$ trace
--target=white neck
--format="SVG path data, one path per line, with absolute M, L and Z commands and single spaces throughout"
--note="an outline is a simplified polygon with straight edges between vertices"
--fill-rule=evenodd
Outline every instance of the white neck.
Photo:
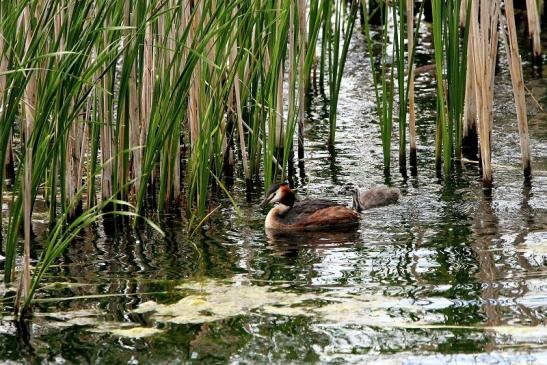
M 275 211 L 276 214 L 281 216 L 287 213 L 292 207 L 290 206 L 285 205 L 281 203 L 280 203 L 272 209 L 272 211 L 276 210 Z
M 265 223 L 265 228 L 274 228 L 272 229 L 278 228 L 278 218 L 276 217 L 282 216 L 288 212 L 292 207 L 280 203 L 270 210 L 266 218 Z

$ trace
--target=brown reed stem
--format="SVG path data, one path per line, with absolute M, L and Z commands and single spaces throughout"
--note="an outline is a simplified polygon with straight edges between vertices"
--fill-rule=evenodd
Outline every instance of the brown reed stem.
M 474 159 L 477 158 L 478 149 L 477 128 L 477 115 L 476 96 L 474 74 L 475 70 L 473 61 L 474 57 L 474 47 L 468 47 L 466 74 L 466 85 L 463 120 L 463 130 L 462 153 L 466 158 Z M 457 158 L 461 158 L 463 156 L 456 156 Z
M 477 105 L 480 146 L 481 157 L 483 176 L 483 184 L 487 189 L 492 187 L 491 144 L 491 138 L 493 118 L 493 88 L 495 65 L 497 52 L 498 32 L 498 20 L 499 6 L 498 2 L 491 2 L 488 0 L 480 0 L 480 20 L 479 17 L 479 2 L 473 2 L 471 9 L 471 21 L 470 44 L 474 47 L 473 58 L 474 68 L 475 90 Z
M 538 5 L 536 0 L 526 0 L 527 15 L 528 25 L 528 35 L 532 42 L 533 50 L 533 54 L 537 57 L 541 55 L 541 32 L 539 12 L 537 7 Z
M 298 8 L 299 30 L 299 80 L 298 84 L 299 92 L 298 128 L 298 159 L 304 159 L 304 128 L 305 116 L 307 81 L 308 75 L 304 74 L 305 63 L 307 48 L 306 11 L 306 0 L 298 0 Z
M 200 130 L 200 113 L 201 77 L 201 62 L 198 62 L 195 66 L 193 72 L 191 85 L 189 93 L 188 110 L 188 119 L 190 134 L 190 140 L 192 148 L 195 146 Z M 197 35 L 198 28 L 203 12 L 203 2 L 199 2 L 194 9 L 196 13 L 192 20 L 192 24 L 190 29 L 190 33 L 187 39 L 187 49 L 192 49 L 192 44 Z M 190 11 L 189 9 L 190 5 L 188 4 L 187 9 L 188 13 L 188 17 L 190 17 Z
M 521 60 L 518 47 L 517 34 L 514 16 L 513 0 L 505 0 L 505 18 L 500 12 L 500 20 L 503 25 L 506 21 L 507 30 L 507 34 L 503 31 L 510 70 L 516 109 L 520 142 L 522 163 L 524 175 L 528 178 L 531 174 L 531 167 L 530 152 L 526 105 L 524 85 L 522 70 Z
M 247 149 L 245 139 L 243 123 L 243 115 L 241 102 L 240 83 L 240 79 L 239 74 L 237 71 L 234 80 L 234 88 L 235 94 L 237 115 L 239 138 L 240 147 L 241 151 L 244 174 L 246 182 L 247 187 L 250 188 L 251 179 L 251 175 L 248 160 Z M 231 56 L 232 60 L 231 62 L 234 68 L 238 66 L 234 64 L 237 57 L 237 45 L 238 44 L 234 43 Z
M 279 150 L 283 148 L 284 138 L 284 122 L 283 113 L 284 109 L 283 100 L 284 100 L 283 96 L 284 92 L 283 88 L 284 78 L 284 65 L 285 64 L 281 63 L 278 73 L 277 83 L 276 106 L 275 121 L 276 131 L 275 129 L 276 137 L 276 146 Z M 283 0 L 278 0 L 276 3 L 276 19 L 277 29 L 280 30 L 281 28 L 281 11 Z
M 408 74 L 409 82 L 408 99 L 409 131 L 409 140 L 410 146 L 409 157 L 409 161 L 411 168 L 415 168 L 417 165 L 416 132 L 415 109 L 415 97 L 414 74 L 415 76 L 414 67 L 413 53 L 414 45 L 414 0 L 406 1 L 407 31 L 407 36 L 408 40 L 407 44 L 408 62 Z
M 19 303 L 23 302 L 26 298 L 30 290 L 30 282 L 31 272 L 30 262 L 31 240 L 32 188 L 33 148 L 31 139 L 34 126 L 36 98 L 36 76 L 31 69 L 24 93 L 23 113 L 25 122 L 24 132 L 25 152 L 23 192 L 24 218 L 24 245 L 23 268 L 18 297 L 20 299 Z M 28 54 L 32 41 L 30 4 L 23 10 L 23 26 L 25 30 L 25 54 Z

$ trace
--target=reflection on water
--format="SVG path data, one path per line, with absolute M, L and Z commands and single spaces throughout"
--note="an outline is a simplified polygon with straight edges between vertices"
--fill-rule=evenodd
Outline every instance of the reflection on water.
M 354 226 L 333 231 L 308 231 L 304 232 L 292 231 L 283 231 L 267 229 L 265 230 L 268 242 L 275 254 L 286 257 L 296 257 L 302 251 L 315 251 L 319 253 L 332 248 L 347 246 L 352 246 L 359 241 L 359 232 Z
M 137 235 L 122 221 L 93 226 L 73 243 L 46 279 L 47 288 L 41 291 L 29 337 L 20 336 L 6 310 L 0 320 L 0 361 L 95 363 L 274 363 L 475 364 L 546 364 L 547 360 L 547 132 L 544 121 L 531 123 L 534 178 L 523 183 L 517 151 L 515 118 L 507 108 L 496 115 L 493 150 L 495 185 L 490 195 L 484 194 L 477 165 L 466 165 L 450 182 L 439 181 L 433 172 L 434 88 L 429 75 L 422 75 L 417 85 L 418 175 L 404 180 L 394 169 L 390 182 L 403 194 L 398 204 L 364 212 L 359 228 L 343 232 L 264 232 L 264 214 L 256 208 L 263 194 L 255 192 L 249 204 L 237 179 L 232 190 L 244 217 L 236 217 L 232 208 L 226 208 L 193 239 L 187 239 L 184 221 L 175 215 L 163 217 L 164 239 L 146 227 Z M 349 205 L 352 198 L 336 194 L 345 183 L 369 187 L 384 183 L 379 129 L 373 113 L 373 92 L 366 80 L 369 74 L 362 38 L 353 41 L 339 104 L 340 115 L 334 154 L 325 147 L 328 136 L 328 113 L 325 96 L 314 95 L 308 115 L 305 166 L 300 161 L 294 183 L 300 198 L 329 198 Z M 38 246 L 44 236 L 45 224 L 38 220 L 33 224 Z M 546 81 L 539 79 L 531 80 L 535 90 L 546 90 Z M 501 77 L 496 83 L 500 90 L 509 90 L 509 79 Z M 0 283 L 0 296 L 7 297 L 14 293 Z M 148 305 L 158 306 L 153 311 L 140 310 Z M 419 59 L 428 60 L 425 47 Z M 2 202 L 3 215 L 9 202 Z

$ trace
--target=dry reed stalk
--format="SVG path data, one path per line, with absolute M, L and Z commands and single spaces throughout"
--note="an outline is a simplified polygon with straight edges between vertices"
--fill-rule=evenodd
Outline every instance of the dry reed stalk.
M 277 83 L 276 105 L 275 122 L 276 129 L 275 130 L 275 136 L 276 146 L 279 150 L 283 148 L 284 140 L 284 123 L 283 112 L 284 108 L 283 101 L 284 63 L 281 63 L 278 74 Z M 279 0 L 275 3 L 277 4 L 276 15 L 276 27 L 280 32 L 281 27 L 280 20 L 281 14 L 282 0 Z
M 276 137 L 276 146 L 281 149 L 283 148 L 284 136 L 284 123 L 283 112 L 284 108 L 283 101 L 283 95 L 284 69 L 284 65 L 281 65 L 279 71 L 278 76 L 277 87 L 276 108 L 275 119 L 276 131 L 275 129 Z
M 408 76 L 409 80 L 408 101 L 409 124 L 410 160 L 410 166 L 415 168 L 417 165 L 416 132 L 415 113 L 415 106 L 414 67 L 413 53 L 414 45 L 414 1 L 412 0 L 406 2 L 407 28 L 407 36 L 408 40 L 407 44 L 408 62 Z
M 234 83 L 234 88 L 236 107 L 238 126 L 239 138 L 244 174 L 247 186 L 250 187 L 251 180 L 251 176 L 250 171 L 248 160 L 248 153 L 246 145 L 244 132 L 243 121 L 243 115 L 241 102 L 240 83 L 240 78 L 236 63 L 237 59 L 237 42 L 234 42 L 231 52 L 230 63 L 236 70 L 235 74 Z M 233 9 L 233 15 L 234 19 L 237 17 L 236 10 L 237 9 Z M 226 151 L 227 147 L 222 149 Z M 225 140 L 225 132 L 224 135 L 224 142 Z M 234 29 L 238 29 L 235 26 Z M 236 36 L 238 34 L 233 34 Z
M 288 48 L 289 73 L 288 86 L 288 122 L 292 122 L 294 117 L 294 113 L 296 108 L 295 88 L 296 84 L 296 71 L 297 73 L 295 62 L 296 53 L 295 30 L 294 21 L 295 23 L 295 0 L 291 0 L 289 7 L 289 24 L 288 39 L 289 43 Z
M 541 54 L 541 37 L 540 39 L 541 32 L 539 12 L 537 7 L 538 5 L 536 0 L 526 0 L 528 27 L 529 38 L 532 40 L 533 50 L 534 56 L 539 57 Z
M 201 62 L 198 62 L 195 66 L 193 71 L 191 85 L 189 92 L 188 111 L 188 120 L 190 132 L 190 140 L 192 148 L 195 146 L 200 130 L 200 110 L 201 80 Z M 196 12 L 192 22 L 187 40 L 187 48 L 192 50 L 192 45 L 197 34 L 198 28 L 203 12 L 203 1 L 198 1 L 194 6 L 194 12 Z
M 68 213 L 70 219 L 76 218 L 77 210 L 81 208 L 81 197 L 77 203 L 73 201 L 76 197 L 83 185 L 82 179 L 83 171 L 83 165 L 87 148 L 87 125 L 86 121 L 90 119 L 91 107 L 91 99 L 88 99 L 82 120 L 77 120 L 71 124 L 69 129 L 65 160 L 66 171 L 65 176 L 65 189 L 67 201 L 71 207 Z M 64 39 L 61 35 L 61 26 L 64 20 L 65 14 L 72 14 L 73 4 L 67 5 L 66 10 L 62 1 L 59 8 L 65 12 L 60 11 L 55 17 L 54 26 L 55 39 L 60 39 L 58 48 L 61 53 L 65 50 Z M 74 100 L 70 102 L 74 104 Z
M 125 110 L 121 110 L 120 105 L 118 105 L 117 115 L 117 138 L 115 146 L 115 159 L 117 163 L 116 172 L 117 191 L 120 199 L 126 200 L 126 184 L 130 167 L 125 165 L 126 159 L 126 150 L 131 147 L 133 142 L 132 131 L 134 130 L 131 124 L 137 118 L 135 110 L 138 105 L 136 99 L 136 76 L 135 63 L 131 67 L 128 85 L 127 94 L 122 96 L 120 91 L 118 95 L 118 100 L 128 104 L 129 116 Z M 123 22 L 125 27 L 129 27 L 125 30 L 123 43 L 130 42 L 131 44 L 126 50 L 122 57 L 124 62 L 127 62 L 128 54 L 135 46 L 136 25 L 132 23 L 132 11 L 130 2 L 124 3 L 124 18 Z M 128 138 L 126 141 L 126 134 L 128 134 Z
M 522 163 L 524 174 L 528 178 L 531 174 L 531 168 L 529 140 L 525 94 L 521 60 L 518 47 L 517 34 L 514 16 L 513 0 L 505 0 L 505 18 L 500 12 L 500 21 L 502 24 L 506 23 L 508 35 L 503 31 L 510 70 L 516 109 L 520 142 Z
M 4 178 L 12 182 L 15 178 L 15 164 L 13 150 L 13 135 L 11 131 L 8 138 L 7 149 L 3 167 L 4 169 Z M 1 224 L 1 216 L 0 218 L 0 226 Z
M 251 183 L 251 178 L 249 166 L 248 161 L 247 150 L 245 140 L 244 130 L 243 123 L 243 118 L 241 102 L 240 87 L 240 82 L 239 75 L 236 75 L 234 82 L 234 88 L 235 94 L 237 115 L 239 136 L 240 146 L 241 150 L 244 173 L 247 185 Z M 235 59 L 237 50 L 234 44 L 233 51 L 233 56 Z
M 476 95 L 474 87 L 475 86 L 475 82 L 473 78 L 475 72 L 473 59 L 474 47 L 468 47 L 467 65 L 466 70 L 466 85 L 463 120 L 463 136 L 466 141 L 466 148 L 471 148 L 473 149 L 477 146 L 469 146 L 469 143 L 476 144 L 477 140 L 468 140 L 472 137 L 476 136 L 477 130 L 477 116 Z
M 496 57 L 497 53 L 498 29 L 498 15 L 499 11 L 498 2 L 490 2 L 490 0 L 480 0 L 480 20 L 479 17 L 479 2 L 473 2 L 471 9 L 471 22 L 470 40 L 471 44 L 474 49 L 473 54 L 475 89 L 477 108 L 480 145 L 483 179 L 483 185 L 489 189 L 492 185 L 491 146 L 491 137 L 493 118 L 493 86 Z
M 86 109 L 84 115 L 84 120 L 81 126 L 81 134 L 79 135 L 80 141 L 80 147 L 77 153 L 77 160 L 78 164 L 76 166 L 77 171 L 76 178 L 77 185 L 79 191 L 83 186 L 83 179 L 84 169 L 86 162 L 86 156 L 88 147 L 89 133 L 89 126 L 88 121 L 92 120 L 91 119 L 92 111 L 92 100 L 88 98 Z
M 256 61 L 251 57 L 247 57 L 246 60 L 244 71 L 244 75 L 243 82 L 244 80 L 244 85 L 248 85 L 251 81 L 251 78 L 256 65 Z M 252 28 L 251 35 L 251 42 L 250 49 L 255 50 L 256 48 L 256 32 L 257 26 L 255 23 Z
M 140 92 L 139 129 L 137 132 L 137 145 L 134 145 L 134 162 L 133 166 L 135 181 L 135 190 L 139 191 L 142 174 L 142 169 L 143 149 L 146 142 L 152 108 L 152 101 L 154 86 L 155 75 L 154 42 L 152 32 L 152 26 L 151 22 L 146 22 L 143 49 L 143 65 L 142 86 Z
M 65 187 L 67 202 L 72 206 L 68 213 L 69 218 L 72 219 L 77 215 L 77 210 L 81 203 L 81 201 L 73 205 L 73 201 L 77 195 L 82 186 L 82 181 L 83 161 L 85 157 L 86 147 L 87 145 L 85 136 L 87 131 L 86 125 L 84 120 L 76 120 L 76 122 L 72 123 L 69 130 L 68 137 L 65 159 L 66 172 L 65 177 Z
M 207 48 L 208 48 L 207 58 L 210 60 L 214 61 L 216 57 L 216 49 L 215 45 L 217 42 L 217 38 L 216 34 L 213 34 L 210 38 L 208 44 Z M 214 13 L 214 12 L 217 7 L 217 1 L 215 0 L 210 0 L 211 2 L 208 8 L 209 10 L 206 17 L 205 18 L 205 23 L 209 22 L 211 18 L 211 14 Z M 234 8 L 234 20 L 237 19 L 237 10 L 236 12 Z M 208 67 L 212 70 L 214 68 L 212 67 Z
M 8 62 L 5 56 L 4 39 L 4 33 L 0 24 L 0 100 L 4 99 L 6 88 L 6 76 L 4 73 L 8 71 Z M 3 107 L 0 103 L 0 112 Z
M 468 158 L 475 158 L 477 155 L 478 144 L 477 135 L 477 116 L 476 93 L 474 88 L 475 84 L 474 77 L 475 68 L 474 67 L 473 57 L 474 48 L 468 40 L 466 64 L 466 80 L 463 116 L 462 147 L 462 153 Z M 460 10 L 460 26 L 464 28 L 467 24 L 466 21 L 468 5 L 470 3 L 466 0 L 462 2 Z M 461 159 L 463 156 L 457 156 L 455 157 Z
M 180 17 L 180 25 L 175 21 L 171 21 L 171 26 L 169 40 L 168 42 L 170 50 L 174 50 L 170 54 L 169 62 L 172 62 L 175 54 L 174 51 L 176 48 L 177 40 L 181 38 L 189 23 L 191 15 L 190 2 L 187 2 L 181 9 L 181 13 L 177 15 Z M 173 199 L 179 200 L 182 193 L 181 186 L 182 177 L 180 160 L 181 152 L 181 145 L 179 136 L 174 136 L 177 140 L 175 148 L 176 150 L 175 154 L 177 158 L 174 165 L 172 184 Z M 184 48 L 181 53 L 179 62 L 178 63 L 178 67 L 173 67 L 171 70 L 171 84 L 174 84 L 184 65 L 188 56 L 188 49 Z M 178 2 L 175 0 L 172 6 L 176 6 Z
M 306 17 L 306 0 L 298 0 L 298 8 L 299 30 L 298 36 L 299 38 L 299 80 L 298 84 L 299 92 L 298 126 L 298 159 L 304 159 L 304 131 L 305 113 L 306 103 L 307 75 L 304 74 L 305 62 L 307 50 L 307 40 Z
M 159 69 L 168 69 L 173 59 L 174 55 L 176 31 L 175 25 L 177 14 L 174 10 L 171 14 L 164 13 L 159 16 L 157 22 L 157 38 L 160 44 L 166 45 L 166 49 L 162 51 L 157 59 L 154 58 L 152 45 L 153 47 L 154 38 L 145 42 L 144 47 L 144 58 L 148 57 L 145 53 L 150 52 L 152 57 L 153 63 L 152 63 L 155 68 L 159 66 Z M 178 159 L 172 164 L 167 164 L 168 168 L 168 177 L 166 183 L 166 188 L 165 199 L 166 203 L 170 202 L 172 195 L 178 195 L 174 179 L 178 177 Z M 167 155 L 172 157 L 173 139 L 177 137 L 173 135 L 169 138 Z M 174 79 L 174 73 L 172 68 L 167 80 L 160 80 L 171 85 Z M 144 74 L 142 82 L 144 86 L 149 72 L 150 66 L 143 67 Z M 144 146 L 146 142 L 146 137 L 147 131 L 144 131 L 144 137 L 141 131 L 141 135 L 140 146 Z M 167 30 L 166 24 L 169 15 L 171 18 L 171 24 Z M 151 111 L 152 99 L 150 99 L 150 109 L 149 116 L 146 123 L 149 123 Z M 164 164 L 160 164 L 160 170 L 164 168 Z M 143 91 L 141 98 L 146 99 Z M 173 5 L 171 1 L 168 6 L 171 8 Z M 146 82 L 153 82 L 154 78 L 152 79 Z M 147 38 L 146 29 L 145 34 L 145 39 Z M 178 142 L 175 149 L 178 149 Z
M 459 13 L 460 18 L 459 21 L 461 29 L 466 27 L 467 15 L 467 10 L 468 0 L 461 0 L 460 11 L 460 15 Z
M 191 2 L 186 2 L 182 9 L 181 19 L 181 23 L 177 30 L 177 39 L 180 39 L 183 35 L 185 30 L 189 25 L 191 18 Z M 192 29 L 190 29 L 190 33 L 186 40 L 186 47 L 183 47 L 182 53 L 181 68 L 184 64 L 188 56 L 190 47 L 192 43 Z M 181 70 L 180 68 L 179 70 L 175 70 L 175 74 L 172 76 L 174 81 Z
M 30 290 L 30 275 L 31 227 L 32 205 L 32 170 L 33 166 L 32 162 L 33 150 L 31 139 L 34 126 L 36 99 L 36 76 L 31 69 L 24 93 L 23 113 L 24 117 L 25 151 L 23 194 L 24 216 L 23 215 L 24 225 L 24 246 L 23 269 L 19 290 L 19 297 L 24 300 L 27 297 Z M 31 18 L 30 5 L 27 5 L 23 11 L 23 28 L 25 32 L 25 59 L 27 56 L 32 40 Z
M 2 113 L 3 107 L 2 103 L 5 97 L 7 77 L 4 73 L 8 71 L 8 62 L 5 56 L 4 39 L 4 35 L 0 25 L 0 113 Z M 6 149 L 6 155 L 4 161 L 1 162 L 4 170 L 4 178 L 9 179 L 13 178 L 12 174 L 13 170 L 13 162 L 12 141 L 12 137 L 11 132 Z M 0 216 L 0 226 L 2 219 Z M 0 184 L 4 184 L 1 180 Z
M 438 177 L 441 177 L 442 163 L 442 127 L 441 122 L 437 121 L 435 136 L 435 169 Z M 439 107 L 437 112 L 439 113 Z
M 101 196 L 103 200 L 110 198 L 113 194 L 114 189 L 112 180 L 113 176 L 113 159 L 114 155 L 113 136 L 113 114 L 111 108 L 111 102 L 112 97 L 109 93 L 111 81 L 111 73 L 104 71 L 104 75 L 102 78 L 102 90 L 99 92 L 102 93 L 101 104 L 102 104 L 99 109 L 99 119 L 102 123 L 100 130 L 100 145 L 102 170 L 101 179 Z M 104 32 L 103 39 L 103 45 L 105 48 L 108 44 L 108 37 L 107 32 Z M 97 77 L 101 76 L 101 72 L 97 71 Z
M 122 112 L 122 118 L 118 118 L 120 131 L 118 135 L 118 142 L 123 147 L 118 150 L 118 174 L 121 178 L 118 179 L 118 187 L 121 192 L 125 191 L 124 185 L 126 181 L 125 177 L 129 176 L 134 181 L 131 185 L 131 192 L 136 193 L 140 186 L 140 171 L 142 171 L 142 150 L 140 147 L 140 136 L 142 125 L 141 113 L 142 109 L 140 92 L 144 93 L 147 87 L 143 87 L 139 90 L 137 85 L 139 77 L 137 73 L 137 56 L 132 63 L 130 72 L 127 101 L 128 103 L 128 113 Z M 135 13 L 131 6 L 129 1 L 125 5 L 125 12 L 124 19 L 125 25 L 130 27 L 126 35 L 126 39 L 131 41 L 127 52 L 132 52 L 138 46 L 136 41 L 137 37 L 137 28 L 138 26 Z M 131 162 L 128 166 L 124 166 L 126 153 L 125 152 L 126 148 L 130 149 Z M 125 138 L 126 128 L 128 128 L 129 136 L 128 146 L 125 145 Z M 128 58 L 128 53 L 123 57 Z
M 58 5 L 58 9 L 56 14 L 54 16 L 54 39 L 60 39 L 59 45 L 58 47 L 61 52 L 65 49 L 64 44 L 65 40 L 64 37 L 60 37 L 63 20 L 64 15 L 63 8 L 64 2 L 60 1 Z M 61 57 L 59 54 L 58 59 Z

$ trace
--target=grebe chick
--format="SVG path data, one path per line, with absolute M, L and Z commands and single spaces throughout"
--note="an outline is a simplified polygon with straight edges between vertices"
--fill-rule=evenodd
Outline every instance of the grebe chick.
M 325 230 L 358 225 L 360 218 L 360 214 L 354 210 L 332 201 L 320 199 L 308 200 L 300 202 L 296 202 L 296 198 L 294 193 L 289 187 L 287 183 L 281 184 L 274 184 L 269 190 L 260 206 L 263 207 L 270 203 L 278 203 L 269 212 L 265 220 L 265 228 L 277 230 Z
M 353 200 L 353 209 L 359 212 L 364 210 L 388 205 L 397 202 L 400 196 L 400 191 L 396 188 L 392 188 L 384 186 L 377 186 L 365 191 L 359 189 L 359 187 L 354 188 L 352 192 Z

